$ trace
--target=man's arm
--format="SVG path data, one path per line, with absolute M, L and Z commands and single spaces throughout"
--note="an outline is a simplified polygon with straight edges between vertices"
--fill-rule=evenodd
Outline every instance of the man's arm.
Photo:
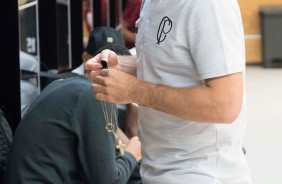
M 86 69 L 91 70 L 90 77 L 94 79 L 93 90 L 96 92 L 96 99 L 108 101 L 114 103 L 136 103 L 140 105 L 152 108 L 188 120 L 201 122 L 224 123 L 232 123 L 237 117 L 241 109 L 243 92 L 243 73 L 237 73 L 215 78 L 207 79 L 205 86 L 181 88 L 174 88 L 139 80 L 133 76 L 129 75 L 134 73 L 136 65 L 135 61 L 133 57 L 128 57 L 126 61 L 123 57 L 117 57 L 113 52 L 103 51 L 99 58 L 91 60 L 86 63 Z M 101 70 L 100 60 L 105 58 L 110 66 L 115 66 L 107 70 Z
M 201 122 L 224 123 L 232 123 L 236 118 L 241 110 L 243 91 L 243 73 L 237 73 L 215 78 L 205 80 L 207 85 L 203 86 L 182 88 L 174 88 L 139 80 L 122 72 L 115 70 L 103 70 L 95 79 L 95 83 L 93 84 L 93 88 L 96 93 L 96 98 L 100 100 L 104 100 L 116 103 L 131 103 L 133 102 L 143 106 L 149 107 L 163 112 L 189 120 Z
M 150 107 L 163 112 L 186 119 L 202 122 L 223 123 L 232 123 L 237 117 L 241 109 L 243 93 L 243 73 L 237 73 L 206 80 L 206 85 L 204 86 L 187 88 L 171 88 L 166 86 L 153 84 L 148 82 L 140 81 L 136 81 L 133 87 L 138 89 L 136 93 L 132 93 L 132 100 L 140 105 Z

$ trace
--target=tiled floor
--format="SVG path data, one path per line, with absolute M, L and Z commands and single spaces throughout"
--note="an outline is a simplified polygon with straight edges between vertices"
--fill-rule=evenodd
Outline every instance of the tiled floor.
M 247 105 L 248 115 L 248 123 L 246 132 L 244 145 L 247 150 L 247 158 L 252 172 L 253 184 L 282 184 L 282 69 L 267 69 L 257 66 L 248 66 L 246 72 Z

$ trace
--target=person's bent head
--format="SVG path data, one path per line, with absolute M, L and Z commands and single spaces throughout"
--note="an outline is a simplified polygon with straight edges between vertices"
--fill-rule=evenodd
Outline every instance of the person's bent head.
M 88 44 L 86 48 L 85 52 L 83 52 L 82 57 L 83 62 L 85 62 L 96 55 L 98 53 L 102 51 L 99 51 L 101 47 L 105 47 L 105 49 L 108 49 L 119 52 L 119 50 L 124 50 L 124 48 L 121 49 L 117 47 L 125 47 L 124 39 L 123 38 L 120 32 L 110 27 L 96 27 L 98 28 L 94 28 L 94 30 L 90 32 L 89 37 Z M 112 47 L 111 44 L 114 44 Z M 123 53 L 119 54 L 122 55 L 123 55 Z

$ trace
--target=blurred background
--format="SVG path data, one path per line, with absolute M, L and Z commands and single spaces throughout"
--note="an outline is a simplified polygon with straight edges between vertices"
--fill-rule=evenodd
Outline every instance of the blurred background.
M 23 86 L 27 85 L 30 93 L 32 88 L 32 95 L 29 99 L 35 98 L 45 86 L 48 78 L 56 77 L 58 73 L 67 71 L 78 66 L 82 63 L 81 55 L 87 44 L 89 32 L 97 27 L 102 26 L 112 27 L 122 32 L 128 49 L 134 49 L 134 23 L 138 17 L 141 0 L 18 0 L 1 0 L 0 7 L 0 106 L 10 118 L 11 128 L 15 130 L 23 114 L 28 106 L 24 106 L 23 94 Z M 254 184 L 282 184 L 282 86 L 282 0 L 238 0 L 241 10 L 245 34 L 246 54 L 246 77 L 248 124 L 246 129 L 244 146 L 246 150 L 246 156 L 251 169 Z
M 248 123 L 245 136 L 245 147 L 247 152 L 246 156 L 251 169 L 253 182 L 255 184 L 278 184 L 282 183 L 282 133 L 281 135 L 282 127 L 282 100 L 281 96 L 282 92 L 282 7 L 282 0 L 238 0 L 241 10 L 245 33 L 246 55 L 246 80 Z

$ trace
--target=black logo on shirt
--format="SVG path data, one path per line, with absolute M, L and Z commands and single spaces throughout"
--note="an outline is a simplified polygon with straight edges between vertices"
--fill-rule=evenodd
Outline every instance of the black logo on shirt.
M 166 15 L 162 20 L 159 26 L 157 36 L 157 40 L 158 40 L 157 44 L 159 44 L 165 40 L 168 33 L 171 31 L 172 27 L 172 22 Z

